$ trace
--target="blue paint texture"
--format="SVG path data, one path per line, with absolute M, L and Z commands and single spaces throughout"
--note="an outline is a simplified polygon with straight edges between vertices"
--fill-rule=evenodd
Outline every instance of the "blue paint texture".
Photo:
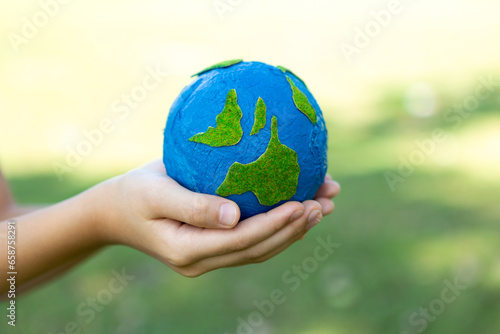
M 295 76 L 289 72 L 285 74 L 277 68 L 260 62 L 243 62 L 227 68 L 215 69 L 202 74 L 185 87 L 173 104 L 169 113 L 164 134 L 164 146 L 163 159 L 168 175 L 185 187 L 193 191 L 214 195 L 217 188 L 222 184 L 231 165 L 235 162 L 247 164 L 256 160 L 265 152 L 271 136 L 271 118 L 275 115 L 278 121 L 279 141 L 296 152 L 300 169 L 297 191 L 291 200 L 300 201 L 312 199 L 323 181 L 327 170 L 327 131 L 320 107 L 305 85 Z M 239 143 L 233 146 L 216 147 L 188 141 L 193 135 L 205 131 L 210 126 L 216 127 L 216 117 L 223 109 L 227 94 L 232 89 L 236 90 L 239 105 L 243 113 L 241 124 L 243 131 L 243 137 Z M 267 211 L 285 202 L 280 202 L 272 206 L 261 205 L 252 191 L 239 195 L 231 195 L 227 197 L 239 205 L 242 219 Z M 316 111 L 318 123 L 312 124 L 306 115 L 298 110 L 292 98 L 292 91 L 286 78 L 287 74 L 307 97 Z M 250 136 L 254 121 L 255 105 L 260 96 L 267 106 L 266 125 L 258 134 Z

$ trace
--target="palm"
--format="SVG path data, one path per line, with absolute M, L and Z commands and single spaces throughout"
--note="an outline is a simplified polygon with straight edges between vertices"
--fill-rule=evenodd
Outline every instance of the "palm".
M 142 178 L 138 182 L 141 187 L 147 187 L 149 191 L 155 193 L 158 187 L 170 187 L 174 193 L 169 195 L 172 201 L 166 201 L 166 212 L 174 212 L 177 207 L 187 207 L 193 209 L 191 214 L 185 215 L 185 219 L 176 219 L 167 214 L 158 215 L 149 219 L 149 225 L 152 229 L 154 239 L 152 243 L 157 245 L 156 249 L 148 252 L 175 270 L 186 276 L 197 276 L 208 271 L 223 267 L 233 266 L 264 261 L 276 255 L 304 236 L 309 229 L 321 220 L 322 215 L 329 214 L 334 209 L 332 199 L 340 190 L 339 186 L 328 177 L 318 191 L 314 200 L 306 201 L 302 203 L 290 201 L 266 213 L 260 214 L 241 221 L 235 226 L 229 229 L 213 228 L 206 228 L 210 223 L 202 220 L 210 221 L 209 216 L 204 216 L 197 211 L 204 205 L 196 204 L 199 194 L 191 193 L 186 189 L 181 187 L 174 181 L 167 176 L 164 166 L 160 159 L 143 166 L 138 171 Z M 215 196 L 202 195 L 214 200 L 222 200 Z M 191 194 L 191 197 L 185 197 L 185 193 Z

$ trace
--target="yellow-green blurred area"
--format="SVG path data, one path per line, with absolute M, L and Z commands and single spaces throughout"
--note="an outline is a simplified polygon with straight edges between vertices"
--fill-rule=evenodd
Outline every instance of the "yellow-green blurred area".
M 37 1 L 4 1 L 0 15 L 0 162 L 19 203 L 54 203 L 75 194 L 104 179 L 120 174 L 162 154 L 163 130 L 170 105 L 193 73 L 222 60 L 241 58 L 286 66 L 303 78 L 321 106 L 329 129 L 329 173 L 343 185 L 334 211 L 302 241 L 266 263 L 216 271 L 195 279 L 182 278 L 154 259 L 125 247 L 110 247 L 65 276 L 17 299 L 18 326 L 0 332 L 33 333 L 65 333 L 68 322 L 78 322 L 82 333 L 288 333 L 307 334 L 364 333 L 500 333 L 500 207 L 500 42 L 500 2 L 492 0 L 436 1 L 401 1 L 396 14 L 380 16 L 381 10 L 388 11 L 391 1 L 212 1 L 71 1 L 52 9 L 57 12 L 23 42 L 12 43 L 13 34 L 22 35 L 23 26 L 42 10 Z M 102 297 L 115 271 L 123 269 L 135 278 L 91 317 L 78 311 L 87 298 Z M 133 107 L 116 113 L 116 103 L 142 85 L 145 77 L 154 69 L 168 74 Z M 289 272 L 295 266 L 309 266 L 320 236 L 341 245 L 325 261 L 317 262 L 304 277 Z M 259 318 L 259 305 L 276 290 L 282 290 L 286 299 L 269 314 Z M 110 120 L 114 128 L 89 147 L 81 148 L 104 118 Z M 81 149 L 86 153 L 58 178 L 53 166 L 65 165 L 70 151 Z M 346 58 L 346 44 L 357 49 Z M 285 277 L 298 279 L 299 287 L 289 283 Z M 460 289 L 455 292 L 447 286 L 458 282 Z M 359 37 L 367 28 L 371 36 Z

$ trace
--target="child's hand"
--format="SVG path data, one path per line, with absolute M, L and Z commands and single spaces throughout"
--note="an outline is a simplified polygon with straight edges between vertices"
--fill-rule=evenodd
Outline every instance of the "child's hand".
M 328 176 L 317 194 L 317 199 L 303 202 L 288 202 L 266 213 L 258 215 L 242 221 L 236 226 L 240 215 L 238 206 L 234 202 L 221 197 L 194 193 L 184 188 L 167 176 L 161 160 L 159 160 L 97 186 L 93 191 L 99 194 L 95 219 L 105 243 L 120 243 L 136 248 L 156 258 L 181 274 L 190 277 L 194 277 L 218 268 L 262 262 L 279 253 L 304 236 L 306 232 L 320 221 L 324 215 L 331 213 L 334 208 L 331 199 L 339 193 L 340 186 Z

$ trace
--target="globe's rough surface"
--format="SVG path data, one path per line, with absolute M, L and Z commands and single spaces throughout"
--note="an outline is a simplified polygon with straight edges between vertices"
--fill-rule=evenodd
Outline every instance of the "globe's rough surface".
M 265 212 L 289 200 L 301 201 L 313 198 L 324 178 L 327 167 L 327 132 L 321 109 L 303 82 L 290 71 L 280 66 L 275 67 L 259 62 L 244 62 L 237 60 L 220 63 L 199 73 L 196 77 L 179 95 L 170 110 L 165 130 L 163 159 L 168 175 L 185 187 L 196 192 L 223 196 L 236 202 L 241 210 L 241 219 Z

